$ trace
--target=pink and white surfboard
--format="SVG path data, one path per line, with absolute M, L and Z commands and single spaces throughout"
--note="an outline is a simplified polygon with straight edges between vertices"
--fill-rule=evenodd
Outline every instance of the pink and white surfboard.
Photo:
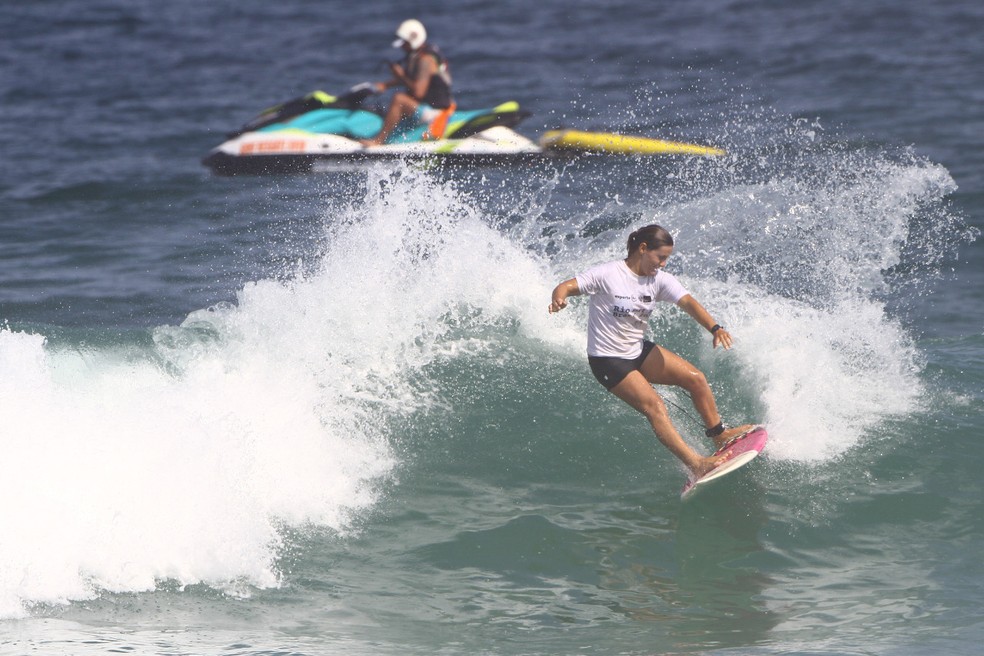
M 695 480 L 688 480 L 681 493 L 681 499 L 686 499 L 692 495 L 704 485 L 738 469 L 754 459 L 761 451 L 767 443 L 768 437 L 766 429 L 762 426 L 757 426 L 750 431 L 731 440 L 714 453 L 714 456 L 726 455 L 727 461 Z

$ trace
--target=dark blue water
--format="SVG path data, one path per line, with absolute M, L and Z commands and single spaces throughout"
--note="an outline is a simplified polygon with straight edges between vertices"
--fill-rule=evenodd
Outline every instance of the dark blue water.
M 788 3 L 753 1 L 420 3 L 414 10 L 452 62 L 458 103 L 475 108 L 515 99 L 534 115 L 518 128 L 531 139 L 554 127 L 612 131 L 719 145 L 730 153 L 720 160 L 591 158 L 518 167 L 450 168 L 398 163 L 283 177 L 214 178 L 198 161 L 232 129 L 266 106 L 317 89 L 337 93 L 362 80 L 382 79 L 392 33 L 409 10 L 401 3 L 40 1 L 0 7 L 0 375 L 0 653 L 464 653 L 973 654 L 984 636 L 981 553 L 984 523 L 980 405 L 984 396 L 984 182 L 983 7 L 971 2 Z M 692 504 L 678 502 L 683 473 L 638 417 L 598 388 L 583 364 L 585 307 L 547 317 L 551 287 L 590 264 L 617 257 L 631 228 L 661 222 L 678 236 L 671 268 L 738 339 L 733 352 L 714 352 L 694 324 L 669 307 L 653 321 L 654 336 L 708 373 L 726 417 L 769 424 L 767 456 Z M 693 419 L 674 409 L 675 422 L 696 447 L 706 449 Z

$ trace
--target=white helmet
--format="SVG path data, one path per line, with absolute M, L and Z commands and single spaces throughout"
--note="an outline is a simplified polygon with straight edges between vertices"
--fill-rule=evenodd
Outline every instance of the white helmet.
M 426 42 L 426 31 L 423 25 L 419 20 L 413 19 L 409 19 L 401 23 L 396 32 L 397 39 L 393 42 L 393 47 L 400 47 L 406 42 L 414 51 L 418 49 Z

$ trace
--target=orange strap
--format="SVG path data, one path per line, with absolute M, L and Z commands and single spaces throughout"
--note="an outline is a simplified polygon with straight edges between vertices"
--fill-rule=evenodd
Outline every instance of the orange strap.
M 449 107 L 441 111 L 439 115 L 432 121 L 423 135 L 424 140 L 438 139 L 442 138 L 447 128 L 448 121 L 456 109 L 456 103 L 452 102 Z

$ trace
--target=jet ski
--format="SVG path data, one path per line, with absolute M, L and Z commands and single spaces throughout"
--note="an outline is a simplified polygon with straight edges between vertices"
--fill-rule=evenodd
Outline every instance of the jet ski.
M 586 154 L 721 156 L 726 152 L 715 147 L 634 136 L 573 130 L 550 130 L 535 142 L 512 129 L 530 115 L 512 100 L 490 108 L 474 110 L 455 110 L 449 115 L 441 138 L 429 138 L 430 126 L 401 123 L 383 145 L 363 146 L 360 140 L 372 138 L 382 129 L 384 110 L 371 104 L 369 100 L 376 92 L 371 84 L 363 83 L 336 97 L 322 91 L 316 91 L 265 110 L 227 136 L 227 140 L 208 153 L 201 162 L 215 173 L 224 175 L 310 172 L 325 162 L 395 158 L 408 159 L 438 158 L 470 162 L 493 163 L 518 159 Z
M 218 174 L 290 173 L 311 171 L 319 162 L 334 160 L 362 160 L 382 158 L 423 158 L 435 156 L 474 160 L 492 160 L 540 154 L 543 150 L 538 144 L 514 131 L 514 127 L 530 115 L 515 102 L 506 102 L 492 108 L 473 110 L 456 110 L 448 117 L 442 138 L 427 138 L 428 125 L 400 124 L 384 145 L 365 147 L 359 140 L 372 138 L 383 126 L 383 110 L 366 102 L 375 92 L 371 84 L 362 83 L 337 97 L 322 91 L 316 91 L 265 110 L 227 136 L 227 140 L 206 155 L 202 163 Z

